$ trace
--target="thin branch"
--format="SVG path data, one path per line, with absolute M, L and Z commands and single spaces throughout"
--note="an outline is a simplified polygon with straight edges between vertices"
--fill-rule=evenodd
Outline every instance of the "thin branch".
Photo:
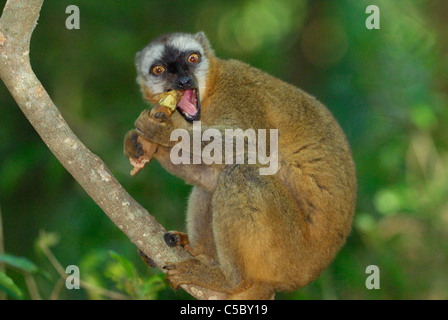
M 58 300 L 61 289 L 62 289 L 65 282 L 63 278 L 59 278 L 52 292 L 49 297 L 49 300 Z
M 33 72 L 29 61 L 29 50 L 30 38 L 38 19 L 43 0 L 8 0 L 4 8 L 0 23 L 0 76 L 22 111 L 49 148 L 61 163 L 108 216 L 129 238 L 137 247 L 153 260 L 158 268 L 163 267 L 166 262 L 176 262 L 191 257 L 186 251 L 180 248 L 171 248 L 166 245 L 163 239 L 166 230 L 139 204 L 128 194 L 111 173 L 103 161 L 89 150 L 85 146 L 73 133 L 42 85 Z M 223 294 L 202 288 L 184 285 L 184 289 L 198 299 L 217 299 L 224 298 Z
M 34 279 L 33 275 L 27 272 L 23 272 L 28 291 L 32 300 L 42 300 L 36 283 Z

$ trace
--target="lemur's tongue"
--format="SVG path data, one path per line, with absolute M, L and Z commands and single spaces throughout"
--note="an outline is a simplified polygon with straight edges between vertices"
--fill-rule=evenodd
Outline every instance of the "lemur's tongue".
M 197 101 L 196 96 L 194 92 L 194 90 L 185 90 L 180 100 L 177 105 L 184 113 L 189 115 L 192 116 L 196 115 L 197 111 Z

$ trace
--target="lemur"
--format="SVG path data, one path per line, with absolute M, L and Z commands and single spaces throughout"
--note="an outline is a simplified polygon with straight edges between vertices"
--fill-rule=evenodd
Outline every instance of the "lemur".
M 141 115 L 136 123 L 137 130 L 130 131 L 125 140 L 125 154 L 135 160 L 145 152 L 140 141 L 147 141 L 159 145 L 154 156 L 165 169 L 193 186 L 189 199 L 186 221 L 188 233 L 170 232 L 164 237 L 170 246 L 183 245 L 193 257 L 177 263 L 168 263 L 165 267 L 169 283 L 175 288 L 183 284 L 192 284 L 224 293 L 228 299 L 269 299 L 278 291 L 289 291 L 303 287 L 313 280 L 328 266 L 344 243 L 350 231 L 355 207 L 357 186 L 355 168 L 349 145 L 341 128 L 329 110 L 315 98 L 296 87 L 238 60 L 222 60 L 216 56 L 205 34 L 200 32 L 196 34 L 176 33 L 159 36 L 136 55 L 137 79 L 146 100 L 154 104 L 159 94 L 172 90 L 181 90 L 182 96 L 173 115 L 162 123 Z M 201 120 L 201 131 L 213 128 L 225 135 L 225 129 L 278 129 L 278 171 L 272 175 L 259 175 L 260 164 L 173 164 L 170 158 L 170 151 L 177 141 L 170 141 L 170 133 L 180 127 L 192 134 L 193 121 Z

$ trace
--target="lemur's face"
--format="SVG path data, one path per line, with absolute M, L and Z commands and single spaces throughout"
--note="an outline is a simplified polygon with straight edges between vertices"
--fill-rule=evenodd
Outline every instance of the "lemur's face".
M 147 99 L 153 102 L 158 94 L 174 89 L 182 91 L 182 96 L 177 106 L 177 110 L 182 114 L 187 121 L 191 121 L 198 120 L 200 115 L 200 94 L 205 94 L 206 80 L 209 64 L 204 47 L 197 35 L 176 33 L 162 36 L 153 41 L 136 55 L 136 62 L 138 74 L 138 79 Z

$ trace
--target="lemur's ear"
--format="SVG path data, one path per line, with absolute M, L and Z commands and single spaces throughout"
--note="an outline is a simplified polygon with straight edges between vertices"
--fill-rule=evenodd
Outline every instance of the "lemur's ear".
M 214 55 L 214 52 L 206 35 L 203 31 L 199 31 L 201 32 L 196 33 L 194 37 L 203 47 L 206 55 Z
M 139 52 L 136 53 L 134 61 L 136 66 L 139 66 L 141 62 L 141 58 L 142 54 L 140 50 Z

